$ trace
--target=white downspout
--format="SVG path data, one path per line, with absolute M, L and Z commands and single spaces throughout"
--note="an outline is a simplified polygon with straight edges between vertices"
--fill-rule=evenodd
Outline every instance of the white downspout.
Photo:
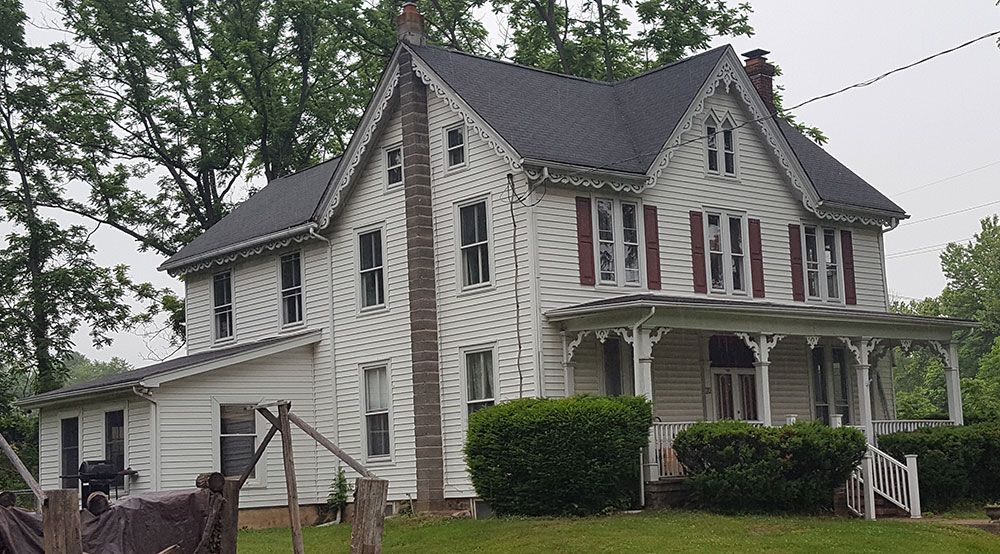
M 329 367 L 331 383 L 331 401 L 333 405 L 333 414 L 332 431 L 334 443 L 339 443 L 339 407 L 337 397 L 337 374 L 335 360 L 334 321 L 334 296 L 332 258 L 332 241 L 316 232 L 317 226 L 309 227 L 309 235 L 326 243 L 326 267 L 325 276 L 327 287 L 329 354 Z M 318 447 L 314 441 L 314 461 L 317 481 L 320 473 Z M 340 461 L 337 460 L 336 469 L 338 476 L 341 466 Z M 315 392 L 316 388 L 314 385 L 314 411 L 316 407 L 316 399 Z M 314 364 L 314 373 L 316 368 Z M 322 497 L 322 493 L 318 496 Z
M 149 402 L 150 406 L 149 424 L 150 426 L 150 478 L 151 486 L 153 491 L 161 491 L 161 486 L 159 424 L 158 403 L 153 398 L 151 393 L 142 393 L 139 386 L 133 386 L 131 390 L 133 394 Z M 126 486 L 126 493 L 128 493 L 131 486 Z M 127 434 L 130 435 L 130 431 L 126 430 Z

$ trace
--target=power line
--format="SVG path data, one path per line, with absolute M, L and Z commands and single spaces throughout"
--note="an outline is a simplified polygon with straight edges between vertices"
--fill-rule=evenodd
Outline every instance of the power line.
M 917 66 L 939 57 L 959 50 L 986 39 L 1000 35 L 1000 29 L 983 35 L 948 49 L 938 52 L 906 65 L 901 66 L 864 81 L 847 86 L 835 91 L 816 96 L 782 111 L 786 114 L 817 101 L 832 97 L 856 88 L 861 88 L 869 86 L 894 74 Z M 565 175 L 569 177 L 591 173 L 645 156 L 658 154 L 664 151 L 675 149 L 719 134 L 724 131 L 720 129 L 719 131 L 701 136 L 653 151 L 641 153 L 601 165 L 579 170 Z M 733 130 L 769 119 L 777 119 L 780 114 L 774 113 L 738 124 L 727 130 Z
M 951 216 L 994 205 L 1000 204 L 1000 200 L 990 202 L 962 209 L 925 218 L 903 222 L 898 226 L 900 227 L 932 221 Z
M 929 245 L 902 251 L 890 253 L 886 255 L 887 259 L 898 257 L 904 257 L 905 255 L 916 254 L 942 249 L 950 244 L 960 242 L 966 242 L 971 240 L 975 237 L 970 237 L 966 238 L 932 245 Z
M 893 194 L 892 198 L 897 198 L 904 195 L 944 182 L 966 175 L 1000 164 L 1000 159 L 991 163 L 972 169 L 947 177 L 916 187 Z

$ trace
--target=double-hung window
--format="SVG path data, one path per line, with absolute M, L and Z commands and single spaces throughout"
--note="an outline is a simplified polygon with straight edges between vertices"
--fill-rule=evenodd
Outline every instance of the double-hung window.
M 469 414 L 485 407 L 494 405 L 495 399 L 493 349 L 486 349 L 466 352 L 465 357 L 467 388 L 467 408 Z
M 216 342 L 232 338 L 234 333 L 233 324 L 233 296 L 232 271 L 229 270 L 215 274 L 213 278 L 213 301 L 214 335 Z
M 370 308 L 385 306 L 383 246 L 381 229 L 363 233 L 359 235 L 360 275 L 362 308 Z
M 804 237 L 803 246 L 805 251 L 804 264 L 807 294 L 810 299 L 833 301 L 840 301 L 841 297 L 840 288 L 840 256 L 837 241 L 837 230 L 804 225 L 803 229 Z
M 387 366 L 381 365 L 363 368 L 364 390 L 364 407 L 367 443 L 367 455 L 369 459 L 390 456 L 390 435 L 389 422 L 390 392 L 388 378 Z
M 390 148 L 385 150 L 386 180 L 386 186 L 390 188 L 403 183 L 403 166 L 402 147 L 398 147 Z
M 721 212 L 706 212 L 707 224 L 705 228 L 709 271 L 711 279 L 711 291 L 732 294 L 747 294 L 747 251 L 746 220 L 744 215 Z
M 303 321 L 303 300 L 302 289 L 301 256 L 299 252 L 280 257 L 282 321 L 283 326 L 294 325 Z
M 638 287 L 641 283 L 640 256 L 640 241 L 638 217 L 639 212 L 637 203 L 602 198 L 595 201 L 597 228 L 597 255 L 599 275 L 601 284 L 622 284 Z
M 113 466 L 116 471 L 120 472 L 125 469 L 125 435 L 124 410 L 105 412 L 105 433 L 104 437 L 105 445 L 105 460 L 109 462 Z M 116 485 L 121 486 L 125 483 L 122 475 L 118 475 L 115 479 Z
M 256 419 L 255 410 L 248 406 L 242 405 L 219 405 L 220 421 L 220 471 L 226 476 L 241 476 L 253 458 L 256 447 Z M 255 477 L 255 471 L 251 470 L 250 478 Z
M 60 427 L 60 449 L 61 471 L 63 476 L 70 476 L 78 474 L 80 462 L 79 457 L 79 417 L 61 418 Z M 61 487 L 65 489 L 77 488 L 78 479 L 74 477 L 62 477 L 61 482 Z
M 487 204 L 485 200 L 459 207 L 460 240 L 463 287 L 469 287 L 488 284 L 491 280 L 490 272 L 489 233 L 489 226 L 487 216 Z
M 727 176 L 736 176 L 736 146 L 733 125 L 729 118 L 725 119 L 721 125 L 716 122 L 714 118 L 710 118 L 706 124 L 706 149 L 708 169 L 709 173 L 723 174 Z
M 466 144 L 465 135 L 466 131 L 464 126 L 458 126 L 445 130 L 446 164 L 448 169 L 460 167 L 466 165 Z

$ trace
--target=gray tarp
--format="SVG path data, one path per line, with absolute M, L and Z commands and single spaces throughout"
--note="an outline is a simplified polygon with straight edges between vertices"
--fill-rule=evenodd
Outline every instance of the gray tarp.
M 181 547 L 179 554 L 193 554 L 203 536 L 215 494 L 205 488 L 130 496 L 119 500 L 106 512 L 100 516 L 94 516 L 85 510 L 81 511 L 81 531 L 84 551 L 90 554 L 155 554 L 175 544 Z M 0 554 L 43 554 L 42 523 L 39 514 L 15 508 L 0 507 Z

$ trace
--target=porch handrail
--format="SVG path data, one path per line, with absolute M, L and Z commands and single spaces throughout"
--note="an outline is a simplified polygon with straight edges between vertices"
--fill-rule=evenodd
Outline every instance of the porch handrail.
M 865 456 L 860 465 L 852 471 L 846 485 L 847 504 L 849 509 L 859 515 L 871 519 L 875 518 L 874 494 L 877 494 L 907 512 L 911 518 L 921 518 L 921 512 L 916 459 L 916 455 L 908 455 L 905 465 L 888 454 L 869 443 Z
M 697 421 L 665 422 L 655 421 L 651 429 L 651 439 L 650 444 L 653 451 L 655 463 L 659 470 L 659 476 L 666 477 L 679 477 L 684 475 L 684 469 L 672 447 L 675 439 L 678 434 L 699 422 Z M 757 421 L 747 421 L 751 425 L 757 427 L 764 426 L 763 422 Z

